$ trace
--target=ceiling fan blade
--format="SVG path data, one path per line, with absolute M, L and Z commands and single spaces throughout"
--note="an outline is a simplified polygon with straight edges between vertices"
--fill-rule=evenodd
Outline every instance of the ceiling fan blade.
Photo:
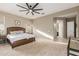
M 34 11 L 35 13 L 40 14 L 39 12 Z
M 32 13 L 31 11 L 32 15 L 34 15 L 33 11 Z
M 34 11 L 39 11 L 44 9 L 34 9 Z
M 20 5 L 16 4 L 17 6 L 22 8 L 27 9 L 27 8 Z
M 25 14 L 27 15 L 29 12 L 29 11 Z
M 27 11 L 29 10 L 19 10 L 20 12 Z
M 33 9 L 40 3 L 36 3 L 32 8 Z
M 27 6 L 30 10 L 30 7 L 28 3 L 26 3 Z

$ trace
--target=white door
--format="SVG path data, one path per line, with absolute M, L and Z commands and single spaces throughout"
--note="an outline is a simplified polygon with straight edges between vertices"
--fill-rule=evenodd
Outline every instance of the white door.
M 67 23 L 67 37 L 74 37 L 74 21 L 70 21 L 68 22 Z

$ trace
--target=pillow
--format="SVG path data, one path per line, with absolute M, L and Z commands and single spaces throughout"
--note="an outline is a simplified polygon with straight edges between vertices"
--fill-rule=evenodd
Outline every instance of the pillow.
M 10 34 L 21 34 L 25 32 L 22 31 L 14 31 L 10 32 Z

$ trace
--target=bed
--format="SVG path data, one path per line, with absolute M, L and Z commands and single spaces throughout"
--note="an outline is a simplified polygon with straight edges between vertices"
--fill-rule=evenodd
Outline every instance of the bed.
M 12 48 L 22 45 L 33 42 L 34 40 L 35 42 L 35 36 L 34 35 L 29 33 L 25 33 L 25 28 L 19 27 L 8 27 L 7 30 L 7 39 L 10 44 L 12 47 Z M 15 33 L 16 31 L 16 35 Z

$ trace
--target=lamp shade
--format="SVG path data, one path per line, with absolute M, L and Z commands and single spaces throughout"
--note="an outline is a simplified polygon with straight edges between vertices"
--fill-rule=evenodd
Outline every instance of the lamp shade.
M 4 24 L 0 24 L 0 30 L 3 31 L 4 29 Z

